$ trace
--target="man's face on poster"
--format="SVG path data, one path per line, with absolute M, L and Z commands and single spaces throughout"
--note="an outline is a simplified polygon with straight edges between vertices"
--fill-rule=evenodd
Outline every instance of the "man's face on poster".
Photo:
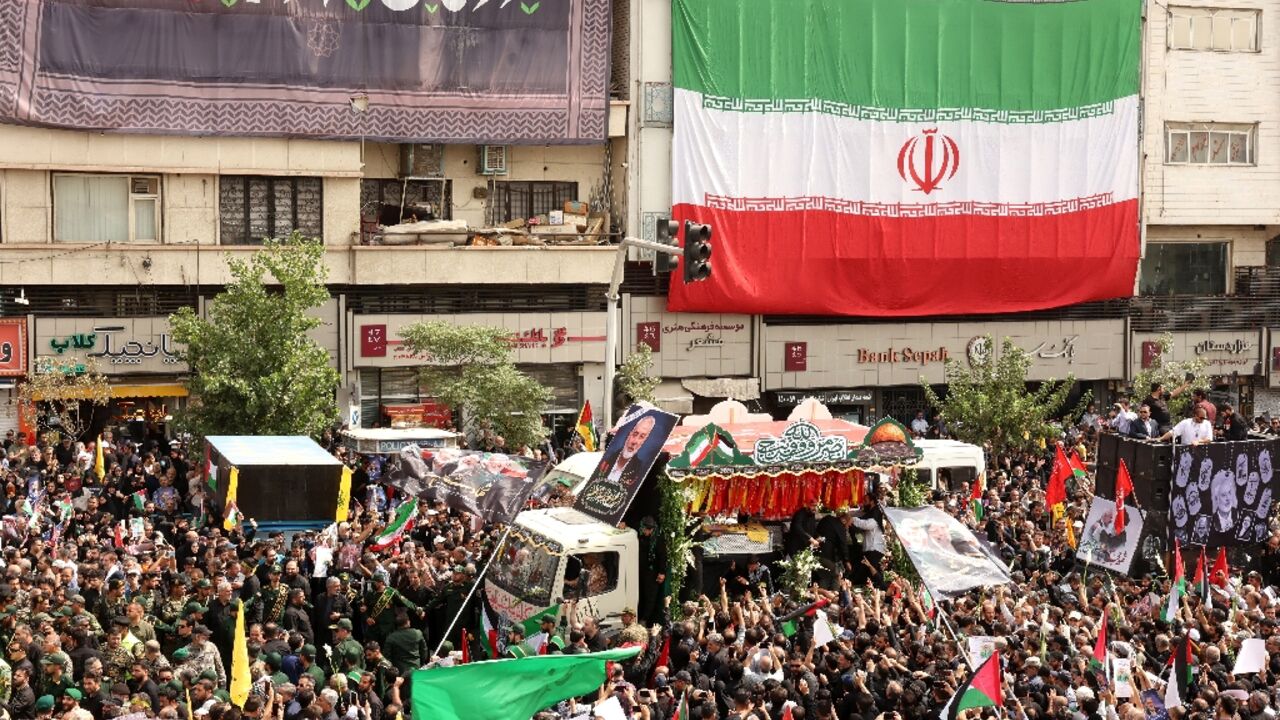
M 654 427 L 656 420 L 652 417 L 644 417 L 639 420 L 629 433 L 624 446 L 623 455 L 627 457 L 632 457 L 641 449 L 650 435 Z

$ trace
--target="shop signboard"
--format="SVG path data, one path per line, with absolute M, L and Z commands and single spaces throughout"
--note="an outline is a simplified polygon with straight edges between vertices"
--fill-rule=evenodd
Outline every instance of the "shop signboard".
M 0 319 L 0 377 L 13 377 L 25 375 L 27 371 L 27 318 L 8 318 Z
M 1259 331 L 1239 331 L 1174 332 L 1168 334 L 1173 342 L 1164 358 L 1170 361 L 1188 361 L 1197 360 L 1204 363 L 1207 374 L 1217 376 L 1236 374 L 1240 376 L 1262 375 L 1263 371 L 1264 345 Z M 1131 344 L 1133 357 L 1131 363 L 1134 375 L 1153 366 L 1160 358 L 1160 343 L 1164 335 L 1159 333 L 1134 333 Z
M 187 372 L 188 366 L 179 354 L 180 347 L 172 339 L 168 317 L 130 318 L 39 318 L 35 319 L 34 354 L 42 365 L 79 367 L 91 361 L 96 362 L 100 371 L 108 375 L 141 374 L 175 374 Z
M 354 316 L 351 353 L 354 367 L 414 367 L 429 364 L 430 360 L 414 353 L 406 347 L 401 332 L 418 322 L 437 321 L 458 325 L 501 327 L 510 331 L 509 342 L 517 364 L 603 363 L 605 355 L 606 312 L 563 312 L 558 313 L 486 313 L 464 314 L 376 314 Z
M 751 315 L 672 313 L 666 311 L 664 298 L 629 296 L 624 301 L 625 326 L 634 329 L 627 334 L 624 350 L 628 354 L 640 345 L 647 345 L 652 353 L 653 369 L 655 376 L 671 378 L 706 377 L 739 377 L 751 375 L 752 345 L 753 334 Z
M 862 388 L 945 383 L 944 372 L 948 360 L 971 366 L 997 355 L 1005 337 L 1029 353 L 1032 359 L 1027 379 L 1034 381 L 1061 379 L 1069 375 L 1081 380 L 1121 379 L 1125 377 L 1124 322 L 1120 320 L 1061 321 L 796 325 L 764 325 L 764 387 L 769 390 L 797 390 L 807 388 Z

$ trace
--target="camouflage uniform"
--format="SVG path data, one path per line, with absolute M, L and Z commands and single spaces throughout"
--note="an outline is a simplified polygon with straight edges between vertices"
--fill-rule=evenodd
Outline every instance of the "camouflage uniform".
M 217 675 L 217 686 L 226 686 L 227 679 L 219 652 L 213 643 L 206 641 L 201 649 L 197 650 L 193 644 L 186 646 L 189 652 L 187 660 L 182 664 L 181 668 L 191 668 L 197 676 L 206 671 L 212 671 Z
M 156 628 L 166 632 L 173 633 L 176 622 L 183 617 L 183 611 L 187 603 L 187 598 L 185 592 L 175 596 L 171 594 L 157 605 Z
M 130 672 L 132 663 L 137 656 L 125 648 L 122 643 L 112 646 L 109 642 L 106 647 L 102 648 L 103 670 L 105 676 L 109 679 L 111 683 L 126 682 L 131 676 Z
M 98 619 L 92 613 L 86 612 L 76 613 L 71 616 L 71 623 L 73 627 L 79 622 L 81 618 L 86 618 L 87 623 L 94 635 L 100 638 L 103 636 L 104 632 Z

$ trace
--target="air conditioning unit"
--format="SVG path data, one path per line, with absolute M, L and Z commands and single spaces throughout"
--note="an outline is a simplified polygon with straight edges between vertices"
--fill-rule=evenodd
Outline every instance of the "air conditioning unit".
M 136 195 L 149 195 L 153 196 L 158 194 L 159 177 L 130 177 L 131 194 Z
M 477 163 L 477 172 L 482 175 L 504 175 L 508 173 L 507 162 L 507 146 L 499 145 L 480 145 L 479 150 L 479 155 Z
M 435 144 L 400 144 L 399 177 L 432 178 L 443 177 L 443 145 Z

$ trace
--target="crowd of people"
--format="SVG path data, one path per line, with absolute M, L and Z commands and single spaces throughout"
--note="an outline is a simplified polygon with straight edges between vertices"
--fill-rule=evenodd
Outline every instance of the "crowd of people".
M 630 643 L 644 648 L 636 659 L 615 665 L 597 694 L 567 700 L 539 714 L 543 718 L 591 717 L 602 701 L 615 697 L 629 719 L 898 720 L 938 715 L 974 669 L 967 638 L 990 638 L 999 654 L 1007 701 L 998 715 L 1025 720 L 1274 720 L 1280 699 L 1280 525 L 1262 546 L 1233 550 L 1233 574 L 1212 599 L 1190 591 L 1171 620 L 1160 615 L 1171 582 L 1165 566 L 1136 579 L 1079 565 L 1066 528 L 1083 520 L 1094 492 L 1089 476 L 1070 480 L 1065 519 L 1055 523 L 1044 499 L 1054 448 L 1043 452 L 994 456 L 976 508 L 969 485 L 933 490 L 927 499 L 973 529 L 1009 567 L 1013 583 L 948 599 L 931 597 L 900 556 L 879 504 L 902 490 L 886 478 L 858 509 L 802 509 L 784 536 L 788 556 L 813 548 L 821 561 L 809 587 L 796 594 L 780 583 L 783 568 L 754 559 L 702 584 L 689 582 L 680 596 L 653 595 L 641 619 L 628 607 L 616 633 L 571 602 L 541 625 L 549 639 L 539 652 L 578 654 Z M 290 534 L 261 532 L 251 518 L 226 531 L 202 469 L 179 442 L 119 439 L 103 434 L 104 478 L 95 473 L 96 446 L 5 438 L 0 506 L 4 577 L 0 587 L 0 705 L 11 720 L 146 718 L 394 720 L 410 715 L 411 674 L 419 668 L 454 665 L 481 655 L 472 585 L 491 554 L 500 530 L 440 504 L 420 503 L 416 526 L 400 543 L 375 551 L 370 546 L 403 498 L 379 483 L 380 464 L 325 443 L 356 469 L 350 520 L 321 531 Z M 1168 661 L 1186 631 L 1193 640 L 1195 677 L 1181 708 L 1162 706 Z M 248 701 L 236 708 L 227 694 L 237 614 L 244 613 L 253 684 Z M 1124 683 L 1090 661 L 1105 616 L 1111 657 L 1130 659 L 1133 676 Z M 1233 661 L 1247 638 L 1264 639 L 1270 658 L 1258 674 L 1232 675 Z M 1119 431 L 1113 417 L 1085 416 L 1068 439 L 1086 452 L 1097 432 Z M 670 570 L 648 556 L 655 589 Z M 508 654 L 521 654 L 521 632 L 510 634 Z M 816 626 L 824 616 L 835 631 L 830 639 Z

